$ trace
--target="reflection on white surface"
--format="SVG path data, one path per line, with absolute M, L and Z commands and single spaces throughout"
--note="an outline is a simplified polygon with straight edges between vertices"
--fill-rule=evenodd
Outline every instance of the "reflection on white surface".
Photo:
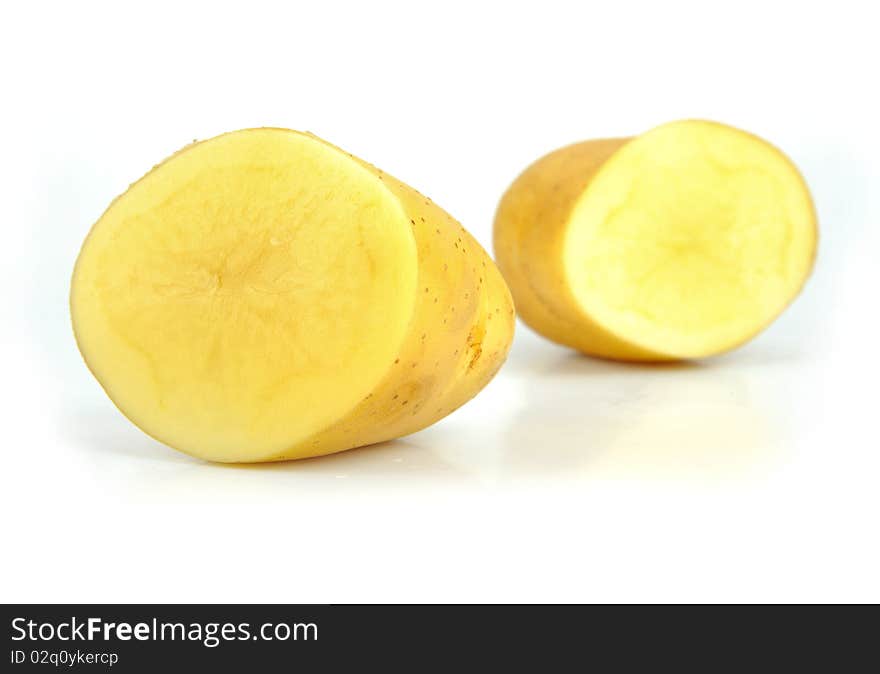
M 728 478 L 766 463 L 778 451 L 780 430 L 767 416 L 767 410 L 757 405 L 750 391 L 749 376 L 721 364 L 629 365 L 599 361 L 574 354 L 561 354 L 541 368 L 528 368 L 529 386 L 524 386 L 525 404 L 505 434 L 511 450 L 505 458 L 506 468 L 513 473 L 574 473 L 585 476 L 609 474 L 622 478 L 660 476 L 690 478 Z
M 250 466 L 209 464 L 175 452 L 142 434 L 105 401 L 91 397 L 69 413 L 60 431 L 82 460 L 91 465 L 98 482 L 105 471 L 115 476 L 114 485 L 125 499 L 177 501 L 245 500 L 366 490 L 383 492 L 444 486 L 473 487 L 545 480 L 588 481 L 606 479 L 714 481 L 746 478 L 774 469 L 790 450 L 792 402 L 786 377 L 792 363 L 757 351 L 749 358 L 725 357 L 709 364 L 631 365 L 591 359 L 552 345 L 521 329 L 510 361 L 486 391 L 450 417 L 423 432 L 401 439 L 317 459 Z

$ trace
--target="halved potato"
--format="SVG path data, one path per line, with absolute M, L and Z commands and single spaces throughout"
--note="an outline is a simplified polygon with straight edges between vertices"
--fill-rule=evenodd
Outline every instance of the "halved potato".
M 312 135 L 281 129 L 253 129 L 230 133 L 187 147 L 151 171 L 111 205 L 89 234 L 77 261 L 71 289 L 71 309 L 76 340 L 89 367 L 122 412 L 149 434 L 177 449 L 215 461 L 269 461 L 325 454 L 401 436 L 434 423 L 477 393 L 503 362 L 512 339 L 513 309 L 505 284 L 485 252 L 448 214 L 404 184 Z
M 808 189 L 796 168 L 779 150 L 751 134 L 718 123 L 692 120 L 669 123 L 637 137 L 589 141 L 560 149 L 534 163 L 516 180 L 503 197 L 495 221 L 495 251 L 524 321 L 546 337 L 593 355 L 625 360 L 669 360 L 706 357 L 726 351 L 749 340 L 774 320 L 799 292 L 812 268 L 817 244 L 816 217 Z

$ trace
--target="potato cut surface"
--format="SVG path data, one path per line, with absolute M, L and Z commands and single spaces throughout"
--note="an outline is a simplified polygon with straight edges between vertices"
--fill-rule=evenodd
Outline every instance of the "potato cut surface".
M 768 325 L 796 297 L 812 267 L 817 239 L 815 215 L 809 193 L 798 171 L 782 153 L 764 141 L 745 132 L 713 122 L 685 121 L 664 125 L 635 138 L 583 143 L 551 154 L 526 171 L 505 196 L 496 221 L 496 243 L 500 264 L 518 301 L 530 307 L 522 315 L 551 338 L 591 354 L 630 360 L 664 360 L 710 356 L 742 344 Z M 555 208 L 541 205 L 556 200 Z
M 382 376 L 399 348 L 413 310 L 417 265 L 411 226 L 398 202 L 374 175 L 335 149 L 305 135 L 268 129 L 223 136 L 182 151 L 141 180 L 111 206 L 90 234 L 77 265 L 72 304 L 77 336 L 89 365 L 121 409 L 148 432 L 170 444 L 221 460 L 237 456 L 245 448 L 257 458 L 276 452 L 323 427 L 354 406 Z

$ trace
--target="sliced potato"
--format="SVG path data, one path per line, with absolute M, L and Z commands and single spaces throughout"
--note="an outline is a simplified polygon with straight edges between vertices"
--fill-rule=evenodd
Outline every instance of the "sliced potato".
M 404 184 L 312 135 L 281 129 L 253 129 L 230 133 L 188 147 L 166 160 L 114 201 L 89 234 L 76 264 L 71 291 L 71 309 L 76 340 L 89 367 L 122 412 L 150 435 L 182 451 L 217 462 L 266 461 L 315 456 L 398 437 L 431 424 L 474 396 L 503 362 L 513 335 L 512 301 L 496 268 L 478 244 L 444 211 Z
M 812 268 L 817 242 L 816 218 L 809 191 L 794 165 L 771 144 L 741 130 L 708 121 L 681 121 L 664 125 L 637 137 L 590 141 L 559 149 L 534 163 L 516 180 L 503 197 L 495 220 L 495 248 L 499 265 L 514 295 L 520 315 L 531 327 L 551 339 L 593 355 L 625 360 L 669 360 L 705 357 L 724 352 L 746 342 L 771 323 L 798 294 Z

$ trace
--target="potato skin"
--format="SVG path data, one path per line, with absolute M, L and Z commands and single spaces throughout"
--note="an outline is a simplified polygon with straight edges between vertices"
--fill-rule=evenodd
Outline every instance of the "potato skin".
M 348 414 L 325 430 L 269 460 L 282 460 L 322 455 L 397 438 L 425 428 L 452 412 L 476 395 L 495 375 L 505 361 L 513 339 L 515 315 L 512 297 L 500 272 L 486 252 L 462 225 L 424 195 L 374 166 L 350 154 L 351 158 L 375 173 L 400 201 L 409 218 L 418 251 L 419 278 L 416 305 L 407 336 L 397 358 L 380 384 Z
M 581 309 L 574 298 L 565 275 L 562 251 L 567 223 L 574 204 L 604 162 L 631 138 L 615 138 L 586 141 L 561 148 L 537 160 L 518 177 L 503 195 L 496 214 L 494 226 L 494 249 L 498 265 L 513 294 L 519 315 L 535 331 L 553 341 L 590 354 L 613 359 L 643 361 L 673 360 L 630 343 L 605 330 Z

